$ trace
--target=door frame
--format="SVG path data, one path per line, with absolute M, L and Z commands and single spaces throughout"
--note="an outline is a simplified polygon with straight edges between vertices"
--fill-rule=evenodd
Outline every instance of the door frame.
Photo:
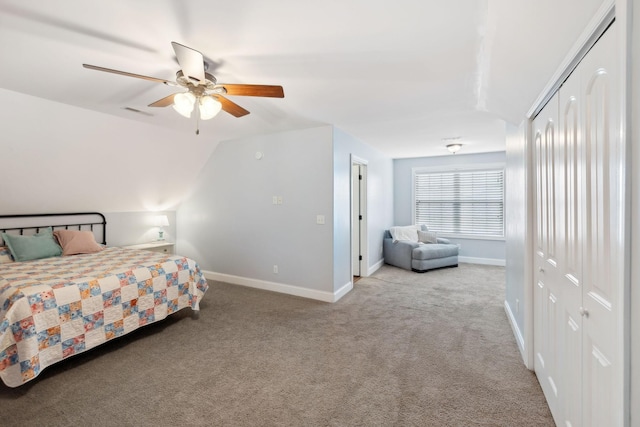
M 351 275 L 352 280 L 354 276 L 353 263 L 353 259 L 355 248 L 353 224 L 353 219 L 355 207 L 353 201 L 353 188 L 355 177 L 353 173 L 353 165 L 359 165 L 362 173 L 362 181 L 360 191 L 360 210 L 363 218 L 361 224 L 359 236 L 360 236 L 360 254 L 362 258 L 360 266 L 360 277 L 365 277 L 369 276 L 368 256 L 368 232 L 367 219 L 368 215 L 367 208 L 367 171 L 368 161 L 353 154 L 350 155 L 350 187 L 349 191 L 350 197 L 350 259 L 349 259 Z

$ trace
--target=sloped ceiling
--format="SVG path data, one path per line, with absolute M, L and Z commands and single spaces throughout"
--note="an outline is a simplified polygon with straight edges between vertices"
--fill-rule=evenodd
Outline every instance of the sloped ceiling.
M 0 128 L 0 214 L 44 213 L 88 211 L 123 212 L 175 210 L 187 195 L 215 147 L 210 141 L 169 129 L 124 119 L 18 93 L 0 89 Z
M 504 122 L 518 123 L 604 0 L 447 0 L 330 0 L 318 1 L 280 0 L 276 1 L 248 0 L 225 1 L 191 0 L 84 1 L 80 0 L 4 0 L 0 5 L 0 88 L 184 133 L 193 134 L 197 123 L 182 117 L 170 108 L 151 108 L 146 105 L 176 91 L 166 85 L 84 69 L 82 62 L 172 80 L 179 68 L 170 44 L 173 40 L 203 52 L 211 73 L 222 83 L 282 84 L 285 91 L 285 99 L 232 97 L 252 113 L 239 119 L 224 113 L 199 125 L 208 142 L 330 123 L 394 158 L 445 155 L 445 138 L 460 137 L 466 153 L 504 150 Z

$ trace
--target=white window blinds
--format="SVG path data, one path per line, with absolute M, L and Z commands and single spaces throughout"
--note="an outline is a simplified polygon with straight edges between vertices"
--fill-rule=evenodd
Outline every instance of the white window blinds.
M 490 170 L 479 170 L 436 172 L 414 172 L 415 216 L 415 224 L 426 224 L 430 230 L 445 234 L 463 235 L 473 237 L 504 238 L 504 169 L 492 169 Z

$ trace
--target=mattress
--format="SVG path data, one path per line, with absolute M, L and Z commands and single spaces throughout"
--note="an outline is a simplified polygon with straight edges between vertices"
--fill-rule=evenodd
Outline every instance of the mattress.
M 159 321 L 184 308 L 197 310 L 208 285 L 196 262 L 188 258 L 147 251 L 112 247 L 98 253 L 49 258 L 31 261 L 0 264 L 0 377 L 7 386 L 17 387 L 35 378 L 47 366 L 85 351 L 151 323 Z

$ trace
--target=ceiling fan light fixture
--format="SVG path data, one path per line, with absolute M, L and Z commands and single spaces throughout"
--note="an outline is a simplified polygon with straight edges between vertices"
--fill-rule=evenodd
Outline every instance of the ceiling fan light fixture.
M 174 96 L 174 100 L 173 108 L 180 114 L 185 117 L 190 118 L 195 105 L 196 97 L 190 92 L 186 92 L 184 93 L 179 93 Z
M 214 117 L 221 111 L 222 105 L 218 100 L 211 96 L 207 95 L 200 97 L 199 106 L 200 118 L 203 120 L 208 120 Z

